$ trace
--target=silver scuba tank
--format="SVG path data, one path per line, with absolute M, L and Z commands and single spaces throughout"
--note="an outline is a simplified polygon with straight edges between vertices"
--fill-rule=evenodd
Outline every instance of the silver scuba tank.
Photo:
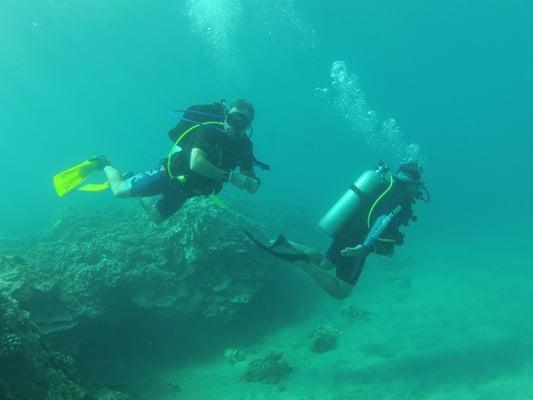
M 363 210 L 367 210 L 372 203 L 383 191 L 386 184 L 382 167 L 377 170 L 369 170 L 364 172 L 320 220 L 318 224 L 320 228 L 332 237 L 336 236 L 346 224 L 354 220 Z

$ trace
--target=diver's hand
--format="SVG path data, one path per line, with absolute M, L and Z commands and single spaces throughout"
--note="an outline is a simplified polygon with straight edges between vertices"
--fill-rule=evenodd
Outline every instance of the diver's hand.
M 342 250 L 341 251 L 341 255 L 344 257 L 350 258 L 354 258 L 364 254 L 369 250 L 367 248 L 360 244 L 355 247 L 347 247 Z
M 250 193 L 256 193 L 259 188 L 259 181 L 242 174 L 233 174 L 231 177 L 229 182 L 235 186 Z

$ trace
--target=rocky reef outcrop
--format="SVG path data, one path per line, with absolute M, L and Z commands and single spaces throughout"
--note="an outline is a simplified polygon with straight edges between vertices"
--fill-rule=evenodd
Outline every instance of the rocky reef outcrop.
M 36 325 L 31 321 L 29 313 L 22 310 L 16 300 L 0 292 L 0 399 L 5 400 L 39 399 L 48 400 L 79 400 L 87 398 L 85 390 L 77 381 L 73 359 L 62 353 L 52 351 L 43 344 L 40 333 Z
M 243 228 L 261 235 L 261 224 L 227 207 L 222 207 L 207 199 L 195 199 L 188 202 L 175 217 L 160 225 L 151 224 L 144 214 L 131 203 L 99 211 L 63 212 L 49 229 L 36 236 L 22 240 L 0 240 L 0 399 L 18 400 L 23 399 L 62 399 L 107 398 L 111 392 L 125 397 L 121 389 L 110 388 L 104 396 L 98 391 L 106 387 L 108 382 L 90 382 L 90 389 L 85 390 L 71 377 L 76 375 L 75 360 L 66 355 L 65 350 L 79 361 L 80 355 L 94 353 L 94 344 L 102 345 L 101 349 L 111 349 L 128 342 L 128 338 L 109 331 L 109 322 L 121 327 L 120 335 L 127 335 L 129 326 L 150 325 L 149 319 L 171 321 L 172 326 L 182 326 L 178 321 L 203 321 L 210 326 L 220 326 L 233 320 L 261 291 L 277 260 L 265 256 L 243 235 Z M 102 350 L 89 362 L 113 363 L 112 358 L 101 360 Z M 134 342 L 143 332 L 134 332 L 138 335 L 129 341 Z M 194 337 L 194 327 L 187 327 Z M 99 368 L 107 375 L 108 368 Z
M 316 353 L 322 353 L 330 351 L 336 348 L 337 346 L 338 339 L 342 332 L 339 328 L 329 325 L 320 325 L 310 334 L 311 340 L 311 350 Z
M 274 261 L 261 255 L 242 234 L 242 228 L 260 232 L 260 225 L 228 208 L 218 206 L 208 199 L 197 199 L 187 203 L 176 217 L 160 226 L 151 225 L 141 212 L 131 208 L 107 210 L 101 213 L 65 214 L 48 231 L 26 248 L 10 253 L 4 249 L 0 271 L 0 290 L 17 299 L 25 310 L 29 311 L 33 321 L 45 334 L 61 330 L 68 330 L 78 325 L 98 318 L 109 312 L 115 312 L 125 305 L 134 305 L 141 308 L 181 315 L 194 313 L 209 318 L 230 319 L 261 289 Z
M 257 382 L 269 384 L 274 384 L 279 382 L 284 377 L 291 372 L 292 369 L 283 357 L 283 353 L 279 350 L 275 349 L 270 349 L 264 353 L 261 357 L 255 359 L 249 362 L 248 366 L 244 375 L 244 379 L 248 382 Z

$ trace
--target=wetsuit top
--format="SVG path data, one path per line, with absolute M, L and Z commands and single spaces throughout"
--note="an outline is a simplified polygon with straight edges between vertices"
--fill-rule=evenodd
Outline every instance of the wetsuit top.
M 403 244 L 404 240 L 404 234 L 400 230 L 401 226 L 406 225 L 413 215 L 412 204 L 412 199 L 398 194 L 396 192 L 393 187 L 393 189 L 389 196 L 385 196 L 375 209 L 370 224 L 372 225 L 379 216 L 391 213 L 394 208 L 400 205 L 402 208 L 399 214 L 393 218 L 391 222 L 381 236 L 381 238 L 386 239 L 393 240 L 393 243 L 388 242 L 376 241 L 373 250 L 375 252 L 382 255 L 391 255 L 394 250 L 394 246 Z
M 406 224 L 413 215 L 412 204 L 411 199 L 404 196 L 400 196 L 393 187 L 392 191 L 381 200 L 374 210 L 370 223 L 371 227 L 379 216 L 391 213 L 396 206 L 401 205 L 402 209 L 398 215 L 393 219 L 380 238 L 393 240 L 393 243 L 377 241 L 372 251 L 382 255 L 388 255 L 392 254 L 395 245 L 399 245 L 403 244 L 404 234 L 400 232 L 400 227 Z M 338 240 L 347 246 L 352 247 L 362 243 L 369 231 L 367 223 L 367 218 L 370 208 L 370 204 L 362 214 L 364 217 L 356 220 L 346 226 L 337 236 L 335 240 Z
M 207 126 L 200 126 L 193 131 L 180 145 L 184 151 L 172 155 L 170 166 L 171 170 L 173 176 L 183 175 L 185 178 L 184 187 L 188 190 L 195 194 L 202 194 L 207 195 L 219 192 L 223 186 L 223 182 L 205 177 L 195 172 L 190 169 L 190 153 L 193 148 L 197 148 L 203 150 L 207 155 L 208 160 L 217 167 L 226 170 L 233 170 L 238 167 L 242 170 L 249 171 L 253 171 L 253 166 L 254 158 L 252 141 L 247 137 L 236 137 L 228 135 L 220 128 L 215 128 Z

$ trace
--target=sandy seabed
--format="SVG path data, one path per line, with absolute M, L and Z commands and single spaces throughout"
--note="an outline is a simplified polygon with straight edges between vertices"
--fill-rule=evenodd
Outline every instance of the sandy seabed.
M 411 245 L 401 249 L 393 259 L 371 259 L 356 289 L 348 299 L 342 302 L 331 300 L 316 288 L 316 296 L 323 297 L 308 318 L 285 324 L 252 346 L 240 349 L 249 358 L 257 357 L 267 348 L 279 348 L 293 370 L 277 384 L 249 383 L 242 378 L 249 361 L 230 363 L 222 352 L 217 356 L 178 366 L 171 365 L 147 375 L 143 388 L 137 395 L 139 399 L 265 400 L 270 399 L 305 400 L 394 399 L 429 399 L 434 400 L 479 399 L 533 399 L 533 293 L 530 284 L 533 278 L 533 268 L 527 254 L 515 254 L 510 258 L 507 251 L 481 251 L 491 247 L 485 243 L 478 248 L 470 242 L 457 241 L 455 246 L 447 246 L 446 253 L 437 245 L 421 247 L 423 252 Z M 311 351 L 309 333 L 321 324 L 333 325 L 342 331 L 335 350 L 318 354 Z M 364 318 L 349 318 L 343 311 L 348 305 L 369 312 Z M 302 273 L 302 279 L 307 286 L 313 284 Z

